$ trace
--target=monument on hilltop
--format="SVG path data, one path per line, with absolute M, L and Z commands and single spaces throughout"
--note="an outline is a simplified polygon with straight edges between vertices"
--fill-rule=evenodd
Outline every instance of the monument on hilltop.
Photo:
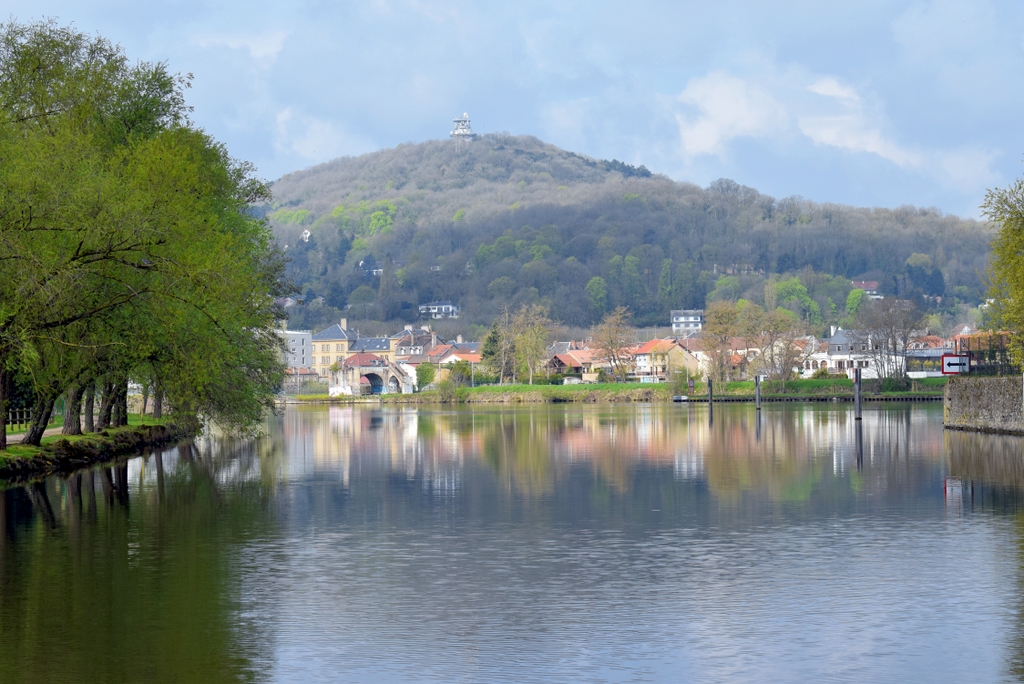
M 466 112 L 460 117 L 453 118 L 454 127 L 449 136 L 456 141 L 456 149 L 460 150 L 464 141 L 471 141 L 478 137 L 476 133 L 472 131 L 470 124 L 470 120 Z

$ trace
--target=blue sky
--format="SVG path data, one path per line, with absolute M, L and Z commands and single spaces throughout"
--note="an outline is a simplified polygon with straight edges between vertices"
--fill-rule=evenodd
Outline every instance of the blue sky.
M 193 120 L 226 144 L 235 156 L 250 160 L 269 179 L 334 158 L 448 135 L 454 115 L 468 111 L 476 131 L 531 134 L 565 148 L 600 158 L 616 158 L 703 186 L 723 176 L 777 197 L 799 195 L 815 200 L 871 206 L 930 205 L 950 213 L 976 217 L 986 188 L 1004 186 L 1024 173 L 1024 2 L 917 1 L 665 2 L 426 2 L 415 0 L 364 0 L 360 2 L 140 2 L 88 0 L 0 0 L 4 15 L 24 22 L 49 16 L 119 42 L 133 59 L 166 60 L 174 71 L 194 73 Z

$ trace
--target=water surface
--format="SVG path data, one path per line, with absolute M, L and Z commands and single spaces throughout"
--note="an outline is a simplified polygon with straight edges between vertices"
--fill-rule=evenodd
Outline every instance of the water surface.
M 943 431 L 941 405 L 886 405 L 866 411 L 861 426 L 844 406 L 767 405 L 760 420 L 751 406 L 654 405 L 461 409 L 292 407 L 270 421 L 268 437 L 249 441 L 208 438 L 104 468 L 0 492 L 0 682 L 292 681 L 740 681 L 1016 681 L 1024 676 L 1024 520 L 1018 512 L 1024 472 L 1020 439 Z

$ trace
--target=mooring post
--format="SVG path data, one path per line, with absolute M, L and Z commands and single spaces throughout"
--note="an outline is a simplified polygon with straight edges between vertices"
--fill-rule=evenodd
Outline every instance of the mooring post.
M 709 407 L 713 400 L 713 382 L 711 378 L 708 378 L 708 397 Z
M 755 400 L 756 410 L 759 411 L 761 410 L 761 376 L 757 375 L 755 378 Z
M 855 394 L 854 398 L 855 404 L 855 420 L 862 420 L 862 372 L 860 368 L 855 368 L 854 386 Z

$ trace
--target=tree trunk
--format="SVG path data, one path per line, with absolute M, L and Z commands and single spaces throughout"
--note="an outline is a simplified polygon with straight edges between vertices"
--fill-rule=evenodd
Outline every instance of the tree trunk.
M 13 380 L 12 373 L 7 370 L 0 369 L 0 451 L 6 450 L 7 446 L 7 420 L 11 394 L 13 389 Z
M 65 400 L 65 412 L 64 423 L 62 431 L 63 435 L 82 435 L 81 414 L 81 407 L 84 390 L 84 387 L 80 384 L 76 384 L 69 388 L 66 393 Z
M 33 408 L 32 415 L 32 420 L 28 430 L 20 443 L 27 445 L 39 446 L 55 403 L 56 397 L 53 393 L 45 393 L 39 395 Z
M 84 419 L 83 432 L 88 433 L 95 432 L 94 410 L 95 394 L 96 386 L 95 381 L 90 381 L 84 389 Z
M 163 417 L 163 412 L 164 394 L 162 386 L 157 382 L 154 389 L 154 399 L 153 416 L 155 419 L 159 419 Z
M 142 388 L 142 398 L 140 414 L 144 417 L 146 414 L 149 395 L 149 384 L 144 384 Z
M 115 385 L 111 382 L 104 382 L 98 424 L 100 428 L 111 427 L 111 415 L 115 399 Z
M 109 424 L 112 427 L 120 427 L 122 418 L 121 415 L 122 408 L 121 404 L 120 387 L 116 383 L 113 387 L 113 399 Z
M 118 403 L 119 403 L 119 410 L 117 426 L 127 426 L 129 423 L 128 403 L 127 399 L 128 395 L 128 381 L 126 380 L 120 387 Z

